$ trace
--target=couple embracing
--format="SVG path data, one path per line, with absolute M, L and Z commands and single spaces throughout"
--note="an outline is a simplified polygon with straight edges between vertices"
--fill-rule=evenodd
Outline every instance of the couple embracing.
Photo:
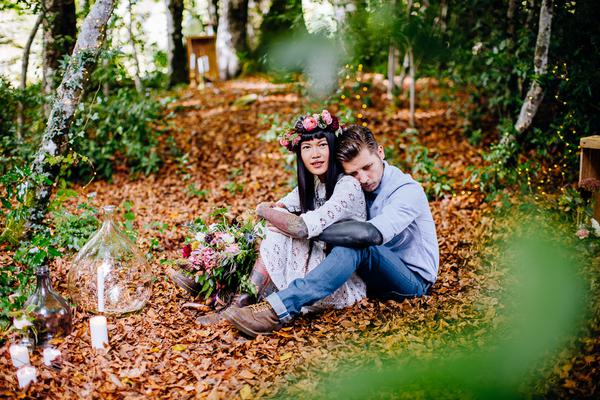
M 324 109 L 322 113 L 299 117 L 292 130 L 281 135 L 280 143 L 296 155 L 298 186 L 277 203 L 260 203 L 256 210 L 257 215 L 268 222 L 269 230 L 260 247 L 260 255 L 250 277 L 258 292 L 256 300 L 244 295 L 236 295 L 233 304 L 221 315 L 240 331 L 251 337 L 272 332 L 303 311 L 333 307 L 344 308 L 367 296 L 400 301 L 408 297 L 422 296 L 437 279 L 439 255 L 434 222 L 426 196 L 420 184 L 384 160 L 383 148 L 376 142 L 369 128 L 356 125 L 340 127 L 338 119 Z M 251 305 L 253 299 L 260 302 Z

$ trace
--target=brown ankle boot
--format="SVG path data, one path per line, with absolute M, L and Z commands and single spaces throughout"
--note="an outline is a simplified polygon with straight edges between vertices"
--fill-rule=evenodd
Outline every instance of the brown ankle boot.
M 270 334 L 275 330 L 280 329 L 282 325 L 277 315 L 269 303 L 265 301 L 260 303 L 241 308 L 235 307 L 230 307 L 223 312 L 222 316 L 241 332 L 253 338 L 260 334 L 266 335 Z

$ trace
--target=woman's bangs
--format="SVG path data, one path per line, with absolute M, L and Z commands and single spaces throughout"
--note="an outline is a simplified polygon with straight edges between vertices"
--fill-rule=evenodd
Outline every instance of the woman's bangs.
M 302 133 L 300 142 L 309 141 L 315 139 L 327 138 L 326 137 L 326 135 L 324 131 L 318 130 L 319 131 L 315 131 L 308 133 Z

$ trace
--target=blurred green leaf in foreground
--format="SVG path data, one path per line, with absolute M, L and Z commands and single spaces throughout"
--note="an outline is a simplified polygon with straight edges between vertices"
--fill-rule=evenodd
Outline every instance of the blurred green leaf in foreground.
M 499 267 L 506 267 L 508 271 L 505 294 L 502 300 L 506 311 L 506 319 L 501 329 L 490 333 L 485 346 L 451 351 L 439 348 L 440 357 L 433 360 L 419 360 L 407 353 L 392 361 L 384 362 L 380 368 L 348 368 L 354 372 L 339 373 L 326 376 L 317 390 L 317 397 L 352 399 L 383 398 L 471 398 L 500 399 L 528 397 L 529 389 L 537 377 L 536 373 L 561 350 L 568 338 L 575 334 L 586 316 L 586 291 L 580 262 L 571 243 L 546 218 L 539 216 L 521 218 L 518 225 L 495 261 Z

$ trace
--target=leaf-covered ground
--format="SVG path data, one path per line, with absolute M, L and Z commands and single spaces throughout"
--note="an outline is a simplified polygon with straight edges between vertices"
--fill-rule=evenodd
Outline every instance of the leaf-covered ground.
M 82 195 L 96 194 L 88 199 L 94 206 L 132 202 L 140 248 L 148 252 L 153 245 L 152 269 L 156 279 L 151 300 L 141 312 L 120 318 L 109 317 L 110 350 L 101 354 L 91 351 L 86 313 L 77 310 L 73 333 L 59 345 L 64 360 L 61 370 L 42 368 L 40 353 L 33 354 L 33 364 L 39 366 L 38 382 L 23 392 L 16 389 L 16 378 L 8 354 L 8 343 L 0 349 L 0 397 L 69 398 L 249 398 L 311 394 L 317 387 L 323 373 L 329 373 L 342 363 L 355 367 L 379 365 L 385 360 L 407 351 L 419 358 L 432 359 L 439 347 L 456 348 L 467 344 L 456 340 L 455 333 L 463 333 L 471 346 L 484 345 L 482 338 L 502 321 L 497 316 L 498 298 L 502 290 L 502 272 L 484 268 L 478 257 L 478 248 L 491 231 L 490 205 L 483 201 L 485 195 L 462 185 L 466 166 L 482 164 L 479 152 L 462 137 L 457 116 L 443 104 L 428 102 L 417 113 L 418 137 L 454 181 L 454 195 L 431 203 L 439 240 L 441 257 L 439 278 L 429 296 L 399 303 L 364 300 L 350 308 L 301 317 L 273 335 L 248 341 L 225 323 L 209 328 L 195 325 L 196 312 L 181 308 L 182 304 L 192 300 L 166 278 L 160 259 L 177 259 L 185 234 L 184 223 L 198 217 L 206 217 L 215 207 L 228 206 L 232 216 L 251 215 L 257 202 L 279 199 L 288 189 L 289 174 L 284 171 L 282 156 L 276 144 L 262 141 L 257 136 L 270 127 L 259 115 L 279 113 L 283 118 L 292 118 L 304 110 L 306 104 L 294 87 L 267 83 L 259 79 L 247 79 L 220 84 L 203 92 L 188 90 L 177 93 L 178 101 L 169 107 L 176 115 L 172 132 L 180 153 L 172 152 L 159 174 L 130 180 L 125 169 L 116 174 L 111 182 L 95 182 L 79 189 Z M 400 134 L 407 126 L 407 110 L 385 108 L 382 92 L 372 91 L 373 105 L 364 112 L 372 129 L 383 145 L 393 147 L 400 157 L 405 144 Z M 66 295 L 66 275 L 71 258 L 55 260 L 52 266 L 54 287 Z M 239 97 L 252 93 L 259 95 L 249 105 L 232 106 Z M 592 393 L 591 383 L 577 394 L 584 396 Z M 173 147 L 165 140 L 163 152 Z

